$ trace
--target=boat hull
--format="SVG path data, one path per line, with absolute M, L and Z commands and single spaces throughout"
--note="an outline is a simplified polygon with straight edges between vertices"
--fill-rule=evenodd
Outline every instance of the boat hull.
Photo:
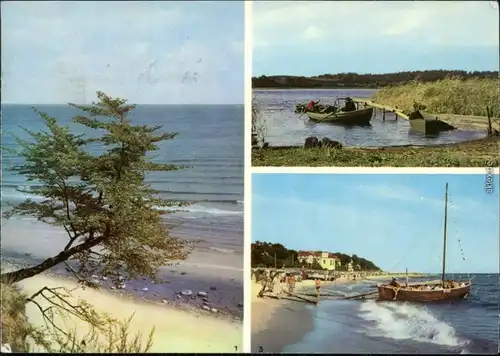
M 426 135 L 437 135 L 441 132 L 453 130 L 456 128 L 446 122 L 442 121 L 437 118 L 432 118 L 423 114 L 419 111 L 414 111 L 409 115 L 409 119 L 411 130 L 422 133 Z
M 406 301 L 423 302 L 444 301 L 464 299 L 470 292 L 471 284 L 469 281 L 465 286 L 451 289 L 437 290 L 409 290 L 402 288 L 396 293 L 396 291 L 394 287 L 387 285 L 378 285 L 379 300 L 386 301 Z
M 322 114 L 324 113 L 319 113 L 307 112 L 309 119 L 316 122 L 325 122 L 338 124 L 343 125 L 369 125 L 371 119 L 373 114 L 373 108 L 368 108 L 349 112 L 341 112 Z

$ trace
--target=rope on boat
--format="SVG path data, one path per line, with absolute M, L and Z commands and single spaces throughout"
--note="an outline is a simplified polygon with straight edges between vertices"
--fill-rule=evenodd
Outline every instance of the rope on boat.
M 463 250 L 463 246 L 461 242 L 460 235 L 458 228 L 455 228 L 455 233 L 458 243 L 458 244 L 463 261 L 466 261 L 465 255 Z M 467 272 L 467 276 L 469 281 L 471 280 L 470 274 L 471 273 Z M 450 202 L 452 205 L 453 207 L 453 202 L 451 199 Z
M 396 270 L 396 269 L 403 261 L 413 250 L 417 244 L 417 243 L 422 242 L 417 239 L 413 239 L 413 243 L 410 246 L 410 247 L 406 253 L 402 255 L 401 259 L 396 263 L 393 268 L 389 269 L 392 271 Z

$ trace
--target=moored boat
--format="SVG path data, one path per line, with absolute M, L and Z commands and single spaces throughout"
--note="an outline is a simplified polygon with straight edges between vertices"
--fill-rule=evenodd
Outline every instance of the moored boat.
M 453 130 L 455 129 L 455 127 L 445 122 L 440 120 L 436 117 L 432 117 L 428 115 L 423 114 L 418 110 L 411 113 L 408 118 L 409 120 L 411 129 L 418 132 L 422 133 L 426 135 L 436 135 L 441 132 Z
M 398 286 L 378 284 L 379 300 L 386 301 L 408 301 L 423 302 L 440 301 L 464 299 L 469 295 L 472 283 L 468 280 L 463 282 L 458 282 L 455 286 L 451 283 L 443 289 L 443 284 L 441 283 L 434 285 L 427 284 L 396 287 Z M 451 288 L 445 288 L 449 286 Z
M 364 109 L 351 111 L 342 111 L 340 110 L 335 112 L 327 113 L 306 112 L 306 113 L 310 120 L 317 122 L 326 122 L 345 125 L 367 125 L 369 124 L 373 114 L 373 108 L 368 108 Z
M 460 281 L 446 280 L 446 248 L 447 226 L 448 185 L 446 182 L 445 191 L 444 226 L 443 243 L 443 256 L 441 281 L 437 283 L 435 281 L 431 283 L 422 282 L 418 284 L 409 284 L 408 281 L 403 285 L 397 282 L 395 278 L 388 284 L 377 284 L 379 300 L 386 301 L 407 301 L 422 302 L 445 301 L 464 299 L 469 295 L 471 289 L 472 283 L 470 279 L 466 281 Z

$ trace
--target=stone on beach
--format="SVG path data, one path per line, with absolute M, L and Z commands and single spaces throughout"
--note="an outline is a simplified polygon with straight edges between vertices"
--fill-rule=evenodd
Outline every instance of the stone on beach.
M 146 287 L 142 288 L 142 291 L 148 291 L 148 289 L 149 288 Z
M 192 295 L 192 291 L 190 290 L 184 290 L 180 293 L 185 296 L 190 296 Z
M 212 308 L 211 311 L 215 313 L 216 312 L 217 312 L 219 311 L 215 308 Z
M 201 291 L 199 291 L 198 294 L 198 296 L 205 297 L 207 297 L 207 292 Z
M 204 305 L 201 307 L 205 310 L 210 311 L 211 310 L 209 306 L 205 305 Z

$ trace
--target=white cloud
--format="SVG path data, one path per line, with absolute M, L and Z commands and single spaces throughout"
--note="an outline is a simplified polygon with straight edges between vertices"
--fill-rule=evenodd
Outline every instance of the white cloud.
M 274 44 L 287 43 L 295 43 L 307 37 L 301 36 L 300 29 L 315 28 L 319 23 L 324 34 L 336 44 L 357 40 L 366 42 L 385 41 L 414 41 L 419 44 L 473 46 L 491 46 L 498 45 L 498 12 L 488 2 L 478 1 L 439 1 L 419 2 L 397 1 L 384 2 L 374 1 L 341 1 L 319 2 L 314 1 L 302 2 L 268 2 L 260 1 L 253 4 L 253 40 L 255 44 L 266 42 Z
M 442 197 L 431 197 L 424 194 L 417 188 L 412 188 L 401 185 L 363 185 L 351 188 L 358 192 L 361 195 L 389 202 L 393 200 L 401 201 L 410 204 L 423 206 L 433 210 L 439 214 L 444 212 L 444 186 Z M 493 211 L 486 209 L 480 202 L 476 200 L 455 195 L 456 191 L 450 190 L 448 200 L 448 208 L 451 213 L 469 216 L 470 220 L 485 220 L 497 219 L 498 212 Z
M 307 39 L 319 39 L 323 38 L 324 34 L 324 31 L 318 27 L 314 25 L 311 25 L 307 27 L 307 29 L 303 32 L 302 37 L 302 38 Z

